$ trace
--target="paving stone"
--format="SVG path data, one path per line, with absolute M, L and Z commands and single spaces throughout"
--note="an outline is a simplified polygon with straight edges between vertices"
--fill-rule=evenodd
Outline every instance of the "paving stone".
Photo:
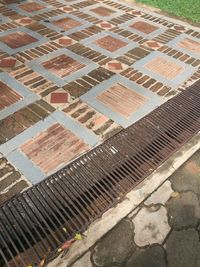
M 108 36 L 102 38 L 97 40 L 95 43 L 102 48 L 106 49 L 107 50 L 110 52 L 114 52 L 119 49 L 127 45 L 127 43 L 121 40 L 108 35 Z
M 54 111 L 54 108 L 49 105 L 44 101 L 40 100 L 20 110 L 0 121 L 0 131 L 2 138 L 0 141 L 1 145 L 2 144 L 6 142 L 22 132 L 26 129 L 33 125 L 37 122 L 46 117 L 53 111 Z
M 29 187 L 31 185 L 29 184 L 28 184 L 25 178 L 15 169 L 13 165 L 10 164 L 6 158 L 2 157 L 0 159 L 0 205 L 1 205 L 15 195 L 19 193 L 24 189 Z
M 115 13 L 115 11 L 111 9 L 101 6 L 99 7 L 97 7 L 90 10 L 95 13 L 96 13 L 96 14 L 101 16 L 103 17 L 106 16 L 104 17 L 109 16 L 114 13 Z
M 22 97 L 19 93 L 15 91 L 4 83 L 0 81 L 0 89 L 1 87 L 0 96 L 0 111 L 7 107 L 8 107 L 13 104 L 17 102 L 22 99 Z
M 92 264 L 90 258 L 91 257 L 90 252 L 87 252 L 84 256 L 72 265 L 72 267 L 92 267 Z
M 189 38 L 186 38 L 184 39 L 178 43 L 178 46 L 187 50 L 189 50 L 189 51 L 197 54 L 200 55 L 200 42 L 195 41 Z
M 57 20 L 53 21 L 53 24 L 60 28 L 65 30 L 69 30 L 82 25 L 81 23 L 73 19 L 69 18 L 64 18 Z
M 154 73 L 155 73 L 167 79 L 171 80 L 183 72 L 183 67 L 181 66 L 177 63 L 175 63 L 162 57 L 155 57 L 157 58 L 153 59 L 145 65 L 146 68 Z
M 172 186 L 174 190 L 179 192 L 184 191 L 192 191 L 197 194 L 200 194 L 200 181 L 199 177 L 200 173 L 200 167 L 199 154 L 198 152 L 185 164 L 173 175 L 170 178 L 172 185 Z
M 100 136 L 104 140 L 108 138 L 114 134 L 115 133 L 119 132 L 122 128 L 120 125 L 111 120 L 106 116 L 97 111 L 93 108 L 80 100 L 76 100 L 73 102 L 65 108 L 62 110 L 78 122 L 82 124 L 96 134 Z
M 127 219 L 122 221 L 103 238 L 95 248 L 95 251 L 93 257 L 94 263 L 98 266 L 108 266 L 117 263 L 122 263 L 131 252 L 135 250 L 135 246 L 133 242 L 133 226 L 131 222 Z
M 18 32 L 14 33 L 8 34 L 7 35 L 0 37 L 0 41 L 1 41 L 11 48 L 13 49 L 21 47 L 32 43 L 38 41 L 38 40 L 29 34 L 22 32 Z
M 42 64 L 44 68 L 48 70 L 54 74 L 62 78 L 69 75 L 82 68 L 85 66 L 84 64 L 80 63 L 66 55 L 63 54 L 59 56 L 47 61 Z
M 146 34 L 152 33 L 153 32 L 159 28 L 149 23 L 143 21 L 139 21 L 134 23 L 130 26 L 130 27 L 137 30 L 142 32 Z
M 195 267 L 200 266 L 200 245 L 198 232 L 193 229 L 189 229 L 187 230 L 179 231 L 173 230 L 166 242 L 167 259 L 168 263 L 168 267 L 186 267 L 190 266 L 191 267 Z
M 170 181 L 166 181 L 163 185 L 156 190 L 144 203 L 146 205 L 158 204 L 162 204 L 164 205 L 170 197 L 173 192 Z
M 162 206 L 158 207 L 144 207 L 139 211 L 134 219 L 133 218 L 135 236 L 134 237 L 135 244 L 141 247 L 156 243 L 161 244 L 162 244 L 167 235 L 170 230 L 170 227 L 168 223 L 167 212 L 166 208 Z M 159 220 L 159 225 L 158 223 Z
M 166 206 L 168 210 L 169 220 L 170 224 L 173 228 L 180 229 L 184 227 L 193 227 L 197 226 L 198 223 L 200 218 L 200 209 L 199 200 L 197 196 L 192 192 L 187 192 L 185 193 L 179 193 L 174 196 L 176 197 L 171 197 L 166 204 Z
M 148 101 L 148 98 L 120 84 L 116 84 L 104 91 L 99 95 L 96 98 L 107 106 L 121 115 L 127 118 L 129 118 L 133 112 L 135 112 Z M 126 109 L 124 109 L 124 104 L 126 107 Z
M 19 7 L 24 10 L 28 12 L 33 12 L 41 10 L 46 7 L 38 3 L 30 2 L 28 3 L 20 4 Z
M 56 123 L 42 132 L 38 135 L 27 141 L 26 143 L 22 144 L 20 148 L 23 153 L 37 166 L 47 174 L 51 172 L 57 168 L 62 166 L 88 149 L 90 147 L 86 143 L 69 130 L 64 127 L 60 124 Z
M 125 265 L 125 267 L 165 267 L 167 266 L 165 258 L 165 253 L 164 249 L 160 246 L 159 245 L 155 245 L 146 249 L 141 249 L 137 248 L 130 258 L 128 260 Z

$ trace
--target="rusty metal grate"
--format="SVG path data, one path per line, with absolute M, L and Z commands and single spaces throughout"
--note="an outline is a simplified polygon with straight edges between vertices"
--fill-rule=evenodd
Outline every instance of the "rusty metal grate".
M 200 130 L 200 80 L 185 91 L 167 102 L 139 121 L 81 157 L 64 168 L 23 193 L 15 197 L 0 208 L 0 266 L 26 266 L 28 265 L 37 266 L 45 254 L 49 251 L 53 252 L 67 239 L 71 238 L 75 233 L 84 231 L 93 220 L 99 217 L 109 208 L 119 202 L 122 197 L 146 177 L 196 133 Z

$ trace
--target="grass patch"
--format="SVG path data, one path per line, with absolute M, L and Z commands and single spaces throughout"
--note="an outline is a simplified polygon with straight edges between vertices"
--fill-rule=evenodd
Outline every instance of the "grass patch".
M 158 8 L 161 9 L 161 10 L 186 19 L 190 20 L 195 23 L 200 23 L 200 0 L 136 0 L 136 2 L 138 2 L 153 6 Z

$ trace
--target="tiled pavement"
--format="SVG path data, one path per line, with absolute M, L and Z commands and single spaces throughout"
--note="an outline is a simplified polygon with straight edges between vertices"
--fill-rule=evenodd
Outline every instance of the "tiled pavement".
M 139 119 L 164 102 L 186 88 L 187 84 L 195 81 L 200 78 L 200 31 L 194 30 L 153 15 L 122 2 L 106 0 L 53 0 L 20 1 L 10 0 L 0 1 L 0 11 L 1 15 L 0 26 L 0 155 L 0 204 L 27 187 L 38 182 L 70 161 Z

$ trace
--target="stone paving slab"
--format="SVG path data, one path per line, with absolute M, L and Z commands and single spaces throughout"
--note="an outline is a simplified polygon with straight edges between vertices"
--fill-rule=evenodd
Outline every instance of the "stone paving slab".
M 110 231 L 94 245 L 91 249 L 72 265 L 72 267 L 80 267 L 84 266 L 93 267 L 156 267 L 195 267 L 200 266 L 200 242 L 199 238 L 200 222 L 199 211 L 200 207 L 199 198 L 200 160 L 200 151 L 198 151 L 181 167 L 177 170 L 154 192 L 132 212 L 122 220 Z
M 29 185 L 37 183 L 89 149 L 97 145 L 138 120 L 175 95 L 200 78 L 200 31 L 171 21 L 166 18 L 160 17 L 123 2 L 108 0 L 58 0 L 54 1 L 48 0 L 25 1 L 11 0 L 0 0 L 0 7 L 1 18 L 0 23 L 0 154 L 26 181 Z M 10 197 L 26 187 L 19 178 L 15 181 L 8 168 L 4 168 L 3 175 L 0 171 L 0 180 L 4 180 L 6 175 L 6 188 L 11 190 Z M 6 200 L 3 196 L 5 188 L 1 188 L 0 193 L 0 204 Z

